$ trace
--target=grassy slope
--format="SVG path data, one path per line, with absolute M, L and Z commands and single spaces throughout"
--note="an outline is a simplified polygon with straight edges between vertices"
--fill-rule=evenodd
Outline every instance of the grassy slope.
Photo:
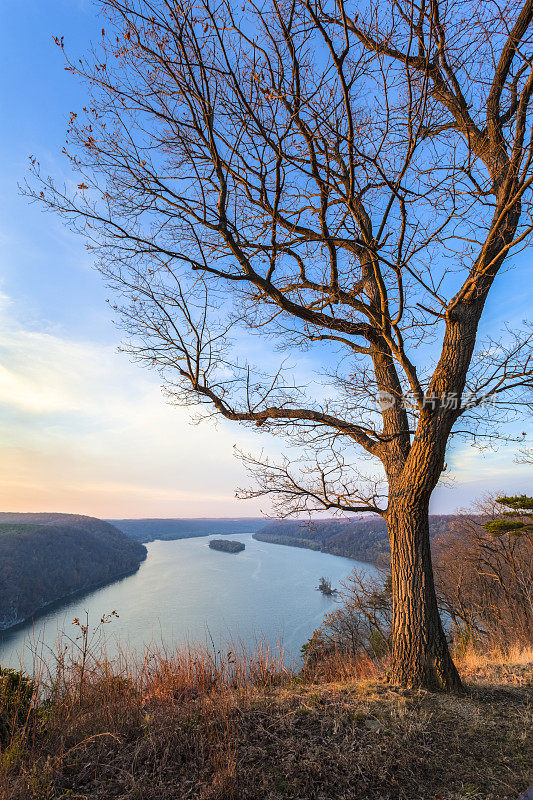
M 95 800 L 168 800 L 194 798 L 201 800 L 280 800 L 284 798 L 324 800 L 514 800 L 530 784 L 533 755 L 531 720 L 533 661 L 531 654 L 519 664 L 463 664 L 468 694 L 463 698 L 395 690 L 376 677 L 372 680 L 316 683 L 262 670 L 260 685 L 232 687 L 227 682 L 208 679 L 210 669 L 187 662 L 155 661 L 135 688 L 121 679 L 91 675 L 80 704 L 71 693 L 48 710 L 45 723 L 27 750 L 4 750 L 0 794 L 5 800 L 56 799 L 74 796 Z

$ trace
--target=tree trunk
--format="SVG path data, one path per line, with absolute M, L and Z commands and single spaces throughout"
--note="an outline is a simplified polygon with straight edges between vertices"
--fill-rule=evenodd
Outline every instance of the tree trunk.
M 391 504 L 387 518 L 391 550 L 391 563 L 393 602 L 392 681 L 408 688 L 419 687 L 457 691 L 462 691 L 461 680 L 451 657 L 437 605 L 434 583 L 430 548 L 428 506 L 428 501 L 421 501 L 416 504 L 404 502 L 398 497 Z

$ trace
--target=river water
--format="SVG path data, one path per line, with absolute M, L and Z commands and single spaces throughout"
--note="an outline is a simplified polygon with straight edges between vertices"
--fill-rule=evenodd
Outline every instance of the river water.
M 51 659 L 60 635 L 74 637 L 77 630 L 72 621 L 88 612 L 91 629 L 95 627 L 102 616 L 116 610 L 119 616 L 104 626 L 107 651 L 111 657 L 121 648 L 140 655 L 147 646 L 164 646 L 171 649 L 184 644 L 206 644 L 217 647 L 228 647 L 238 641 L 251 650 L 258 641 L 266 642 L 272 647 L 281 645 L 289 663 L 297 660 L 301 646 L 320 623 L 324 615 L 338 607 L 334 598 L 324 596 L 315 589 L 321 576 L 329 577 L 336 588 L 355 567 L 370 573 L 374 571 L 371 566 L 340 557 L 314 551 L 255 541 L 250 534 L 228 536 L 246 544 L 246 550 L 236 554 L 229 554 L 208 548 L 209 537 L 152 542 L 147 545 L 148 555 L 136 573 L 92 592 L 55 604 L 31 622 L 0 634 L 0 664 L 31 670 L 35 651 L 45 660 Z

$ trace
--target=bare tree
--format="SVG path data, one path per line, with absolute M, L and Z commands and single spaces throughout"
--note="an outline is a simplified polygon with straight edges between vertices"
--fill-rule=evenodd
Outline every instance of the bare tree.
M 533 464 L 533 448 L 531 447 L 525 446 L 519 450 L 515 459 L 515 462 L 519 464 Z
M 487 498 L 474 507 L 475 513 L 456 518 L 449 532 L 439 534 L 434 543 L 434 557 L 437 591 L 440 604 L 457 628 L 464 630 L 484 642 L 494 643 L 530 645 L 533 639 L 533 512 L 533 499 L 523 495 L 518 497 Z
M 437 611 L 428 535 L 428 503 L 445 465 L 446 448 L 452 432 L 480 435 L 480 413 L 489 423 L 497 410 L 513 410 L 532 381 L 531 330 L 497 335 L 481 349 L 476 372 L 475 337 L 487 296 L 507 256 L 526 245 L 531 230 L 532 141 L 529 109 L 533 85 L 532 36 L 533 0 L 498 2 L 384 0 L 353 5 L 340 0 L 245 0 L 98 0 L 106 16 L 101 42 L 85 60 L 67 60 L 67 68 L 87 82 L 90 97 L 83 115 L 72 115 L 66 152 L 79 176 L 77 192 L 42 176 L 33 194 L 80 229 L 99 254 L 99 269 L 120 297 L 118 311 L 129 337 L 130 353 L 161 370 L 171 400 L 208 405 L 227 419 L 285 434 L 302 455 L 279 464 L 251 458 L 260 475 L 255 495 L 271 495 L 286 514 L 319 509 L 380 513 L 387 521 L 392 550 L 393 630 L 393 677 L 402 684 L 461 688 Z M 325 364 L 322 379 L 306 383 L 290 359 L 309 350 Z M 253 366 L 254 334 L 286 353 L 274 368 Z M 372 461 L 366 485 L 357 453 Z
M 392 622 L 392 589 L 390 572 L 381 569 L 377 575 L 369 575 L 362 571 L 355 569 L 342 584 L 338 599 L 341 605 L 337 610 L 326 615 L 321 625 L 302 649 L 306 659 L 318 659 L 329 653 L 344 653 L 355 656 L 365 653 L 372 658 L 381 658 L 389 653 L 391 644 Z

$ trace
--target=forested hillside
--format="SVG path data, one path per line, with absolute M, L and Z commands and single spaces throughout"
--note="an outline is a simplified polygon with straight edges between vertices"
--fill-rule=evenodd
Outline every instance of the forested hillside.
M 126 519 L 108 520 L 112 524 L 131 538 L 141 542 L 150 542 L 156 540 L 173 540 L 213 535 L 244 534 L 253 533 L 261 528 L 265 522 L 264 518 L 209 518 L 187 519 L 173 518 L 149 519 Z
M 76 592 L 93 588 L 135 571 L 146 555 L 146 547 L 131 540 L 109 523 L 90 517 L 78 515 L 38 513 L 34 514 L 0 513 L 0 631 L 31 617 L 34 613 L 48 604 Z
M 365 516 L 356 518 L 305 521 L 297 520 L 277 520 L 270 523 L 253 535 L 256 540 L 272 543 L 312 549 L 379 565 L 387 562 L 390 553 L 386 524 L 380 516 Z M 430 534 L 433 539 L 438 534 L 446 531 L 458 515 L 431 515 L 430 520 Z

